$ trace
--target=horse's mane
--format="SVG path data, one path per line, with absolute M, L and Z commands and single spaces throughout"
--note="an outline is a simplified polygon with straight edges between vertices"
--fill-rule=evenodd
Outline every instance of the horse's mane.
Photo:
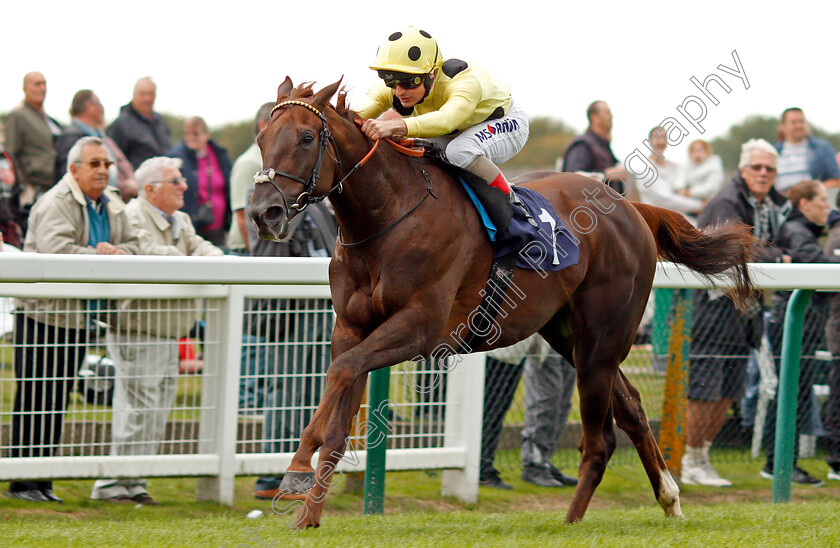
M 336 106 L 328 105 L 328 108 L 332 108 L 338 114 L 342 117 L 352 122 L 356 118 L 358 118 L 358 114 L 351 110 L 347 104 L 347 89 L 343 85 L 336 95 Z M 313 88 L 315 82 L 304 82 L 293 89 L 287 99 L 295 100 L 310 98 L 315 95 Z
M 315 81 L 311 82 L 306 82 L 302 83 L 293 89 L 292 90 L 288 98 L 291 99 L 295 99 L 308 98 L 314 96 L 313 85 L 314 87 Z

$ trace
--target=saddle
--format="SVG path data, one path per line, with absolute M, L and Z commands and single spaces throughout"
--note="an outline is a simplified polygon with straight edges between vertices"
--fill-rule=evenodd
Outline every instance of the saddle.
M 576 264 L 578 260 L 578 240 L 565 225 L 546 198 L 529 188 L 512 185 L 508 196 L 471 172 L 449 163 L 443 152 L 435 143 L 415 139 L 410 141 L 415 146 L 422 146 L 426 155 L 432 158 L 459 179 L 474 205 L 485 227 L 494 250 L 494 259 L 498 260 L 508 255 L 516 255 L 515 266 L 525 269 L 555 271 Z
M 461 181 L 471 200 L 475 205 L 492 242 L 496 240 L 496 234 L 503 234 L 508 226 L 512 217 L 512 207 L 517 201 L 515 194 L 506 195 L 497 188 L 489 186 L 487 182 L 471 172 L 448 162 L 444 152 L 436 143 L 419 139 L 413 139 L 413 146 L 422 147 L 426 156 L 435 160 Z
M 426 156 L 430 156 L 459 179 L 478 212 L 493 247 L 493 260 L 481 303 L 475 316 L 476 322 L 468 326 L 469 330 L 463 341 L 461 351 L 470 352 L 484 342 L 511 286 L 515 267 L 543 271 L 556 271 L 578 263 L 578 241 L 558 216 L 546 198 L 529 188 L 511 186 L 511 193 L 507 195 L 469 171 L 449 163 L 440 149 L 433 143 L 415 139 L 412 144 L 424 147 Z

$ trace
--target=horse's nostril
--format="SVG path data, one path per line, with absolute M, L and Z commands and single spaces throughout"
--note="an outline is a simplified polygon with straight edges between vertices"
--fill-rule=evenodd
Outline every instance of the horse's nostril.
M 282 216 L 284 212 L 282 207 L 278 206 L 271 206 L 265 212 L 264 216 L 267 221 L 274 221 L 278 220 Z

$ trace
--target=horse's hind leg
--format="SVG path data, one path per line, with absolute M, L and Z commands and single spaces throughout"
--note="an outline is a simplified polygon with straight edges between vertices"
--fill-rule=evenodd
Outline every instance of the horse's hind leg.
M 656 499 L 668 516 L 683 517 L 680 506 L 679 495 L 679 489 L 669 471 L 650 428 L 648 420 L 642 406 L 638 390 L 631 384 L 620 369 L 613 388 L 613 408 L 615 419 L 619 427 L 627 433 L 636 448 L 652 486 Z
M 596 334 L 610 331 L 608 325 L 588 325 L 585 318 L 578 317 L 574 331 L 577 335 L 573 341 L 570 336 L 573 320 L 570 308 L 566 307 L 551 319 L 539 332 L 554 349 L 572 363 L 576 370 L 583 434 L 580 445 L 581 459 L 579 470 L 579 482 L 566 517 L 566 523 L 582 520 L 596 488 L 602 480 L 607 463 L 615 448 L 616 442 L 611 409 L 612 385 L 620 362 L 621 348 L 616 337 L 604 338 Z M 581 310 L 590 310 L 585 302 L 580 305 Z M 586 295 L 580 295 L 581 301 L 587 300 Z
M 608 372 L 606 367 L 599 367 L 599 363 L 593 363 L 596 352 L 584 357 L 581 352 L 575 351 L 575 357 L 583 434 L 581 444 L 581 461 L 579 473 L 579 482 L 566 517 L 566 523 L 576 522 L 582 519 L 590 502 L 596 488 L 601 482 L 609 458 L 614 448 L 615 440 L 614 433 L 610 436 L 612 416 L 611 408 L 612 383 L 618 363 L 609 366 L 614 370 Z

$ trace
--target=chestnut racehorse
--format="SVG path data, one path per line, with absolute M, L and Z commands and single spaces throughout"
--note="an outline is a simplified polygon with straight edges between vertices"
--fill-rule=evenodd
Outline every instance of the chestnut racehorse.
M 315 92 L 311 83 L 294 88 L 288 76 L 278 89 L 277 102 L 266 127 L 257 138 L 264 162 L 247 212 L 263 239 L 287 239 L 289 221 L 310 203 L 329 195 L 341 231 L 329 269 L 332 299 L 336 314 L 325 391 L 281 485 L 286 497 L 305 501 L 297 526 L 318 526 L 330 478 L 344 452 L 352 420 L 359 409 L 369 372 L 430 354 L 442 346 L 460 350 L 462 340 L 454 335 L 479 306 L 492 262 L 492 246 L 462 185 L 439 163 L 429 158 L 413 158 L 366 138 L 355 123 L 357 115 L 347 108 L 345 92 L 338 93 L 335 106 L 329 104 L 341 81 Z M 531 188 L 547 198 L 568 228 L 577 226 L 569 213 L 587 207 L 587 229 L 574 232 L 579 242 L 579 263 L 551 273 L 517 268 L 512 279 L 526 297 L 503 317 L 496 318 L 502 334 L 472 350 L 481 351 L 508 346 L 537 332 L 576 368 L 583 430 L 579 481 L 565 521 L 581 520 L 617 444 L 613 419 L 634 443 L 658 501 L 667 515 L 681 517 L 678 486 L 670 475 L 648 423 L 638 393 L 618 367 L 629 352 L 649 296 L 658 256 L 709 277 L 726 271 L 736 282 L 729 294 L 738 305 L 745 305 L 753 289 L 746 265 L 753 253 L 755 239 L 744 225 L 727 225 L 698 231 L 678 213 L 627 201 L 594 179 L 572 174 L 538 171 L 515 179 L 516 186 Z M 319 448 L 319 464 L 314 471 L 310 461 Z

